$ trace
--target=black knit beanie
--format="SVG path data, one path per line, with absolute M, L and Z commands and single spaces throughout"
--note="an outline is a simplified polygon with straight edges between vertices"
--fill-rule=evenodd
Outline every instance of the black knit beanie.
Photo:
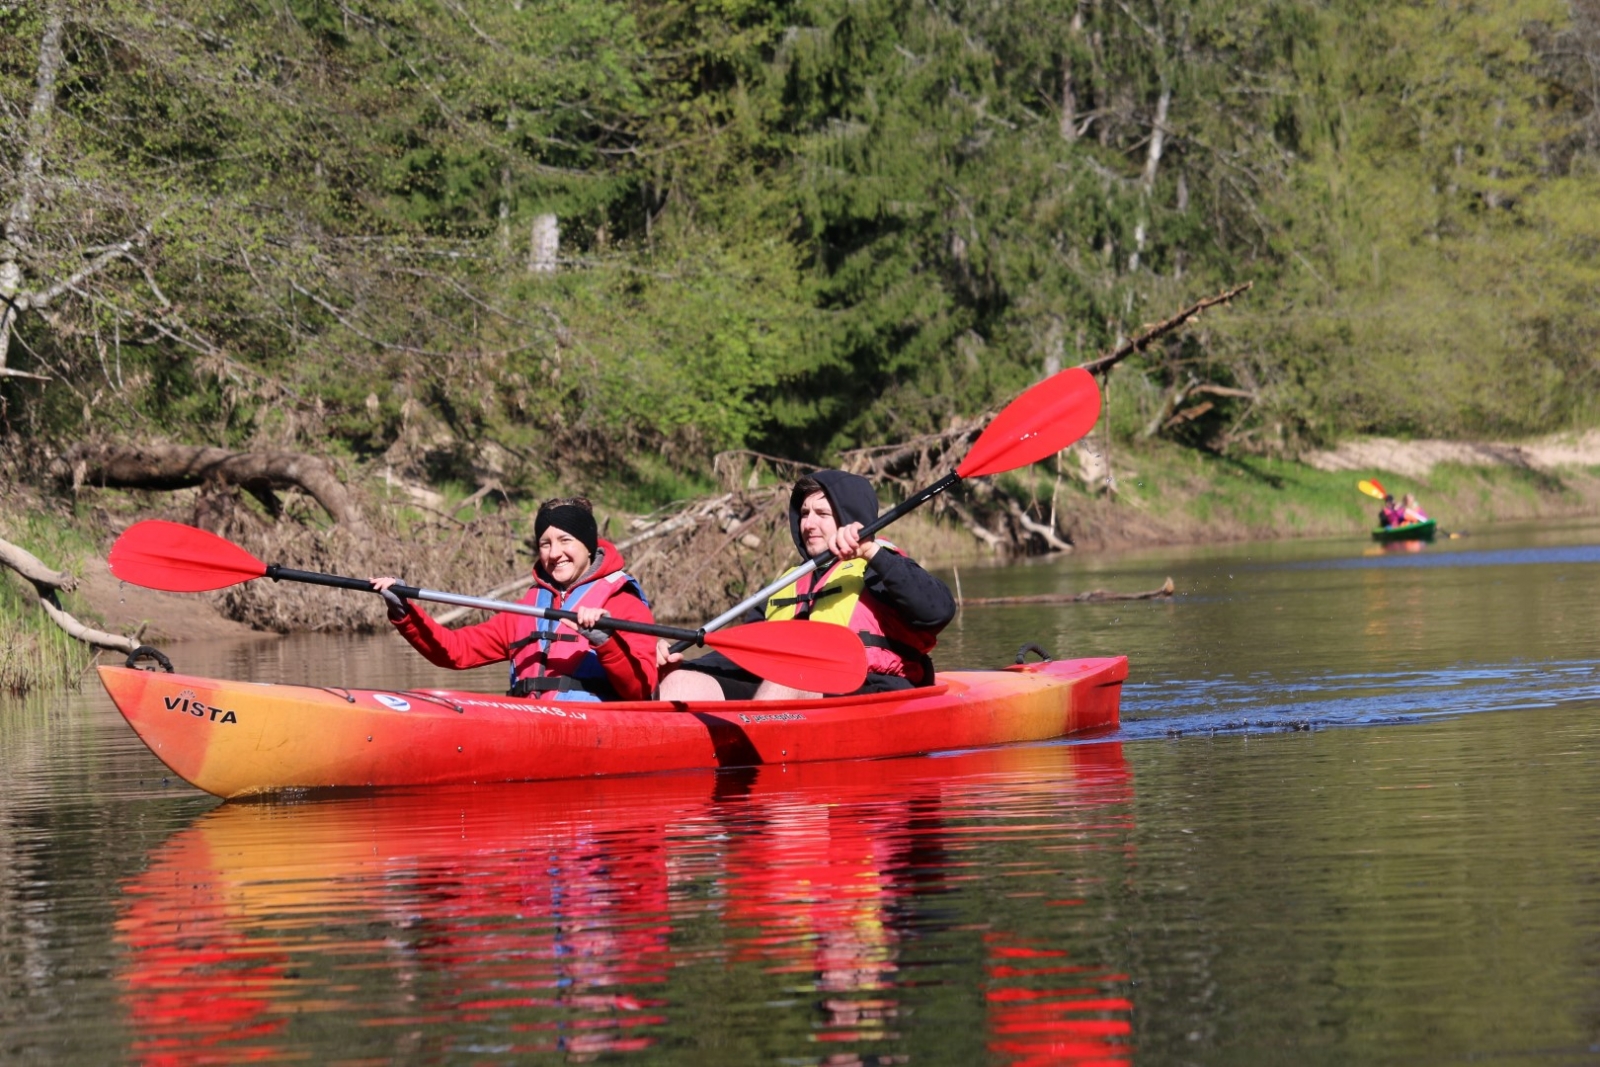
M 597 525 L 587 501 L 570 499 L 548 501 L 542 504 L 536 515 L 534 526 L 535 543 L 549 526 L 553 526 L 579 540 L 593 558 L 597 548 L 598 532 Z

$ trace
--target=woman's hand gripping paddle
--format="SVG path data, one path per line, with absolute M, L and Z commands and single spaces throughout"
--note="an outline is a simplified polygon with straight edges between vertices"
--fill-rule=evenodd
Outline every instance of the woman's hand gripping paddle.
M 956 470 L 902 502 L 859 531 L 863 541 L 961 480 L 1002 473 L 1048 458 L 1082 438 L 1095 425 L 1101 410 L 1101 394 L 1092 376 L 1082 368 L 1071 368 L 1044 379 L 1019 395 L 989 422 Z M 700 636 L 719 630 L 762 601 L 807 574 L 831 563 L 834 556 L 824 551 L 753 594 L 707 624 L 699 632 Z M 692 642 L 680 641 L 671 650 L 679 653 Z
M 710 646 L 753 674 L 796 689 L 825 693 L 848 693 L 860 687 L 866 676 L 866 654 L 858 636 L 844 627 L 805 620 L 792 620 L 742 627 L 729 633 L 710 635 L 686 629 L 605 617 L 600 618 L 598 628 L 643 633 Z M 372 583 L 366 579 L 295 570 L 263 562 L 241 547 L 199 528 L 151 519 L 131 525 L 113 544 L 107 560 L 115 577 L 140 586 L 172 592 L 195 592 L 224 588 L 264 577 L 373 593 Z M 481 609 L 573 621 L 576 613 L 395 584 L 391 588 L 400 597 Z

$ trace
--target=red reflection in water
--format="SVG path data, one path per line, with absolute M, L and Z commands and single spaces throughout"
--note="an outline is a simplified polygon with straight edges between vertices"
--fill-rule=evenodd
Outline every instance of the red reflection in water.
M 651 1048 L 673 1015 L 672 969 L 712 957 L 785 976 L 817 1013 L 811 1039 L 825 1044 L 894 1041 L 901 1016 L 900 962 L 905 944 L 937 927 L 917 914 L 920 900 L 957 891 L 966 852 L 995 834 L 1020 833 L 1041 852 L 1108 847 L 1105 832 L 1125 830 L 1131 787 L 1118 745 L 989 750 L 944 758 L 797 765 L 738 774 L 688 775 L 433 791 L 282 805 L 221 805 L 166 842 L 127 890 L 116 933 L 126 961 L 120 975 L 139 1062 L 167 1067 L 289 1058 L 331 1059 L 326 1031 L 290 1025 L 295 1016 L 332 1012 L 357 1022 L 370 1039 L 347 1041 L 338 1052 L 423 1041 L 431 1050 L 491 1046 L 508 1055 L 558 1051 L 573 1061 Z M 1121 977 L 996 930 L 986 937 L 990 1052 L 1018 1063 L 1126 1063 L 1131 1004 L 1113 991 L 1127 986 Z M 702 932 L 694 954 L 669 942 L 675 926 L 693 918 Z M 840 1050 L 820 1062 L 861 1063 L 859 1053 Z M 718 943 L 706 949 L 706 918 L 721 924 Z
M 651 1042 L 628 1031 L 661 1022 L 660 1001 L 639 996 L 638 987 L 662 983 L 668 971 L 667 822 L 707 802 L 711 775 L 667 790 L 632 779 L 605 790 L 590 781 L 559 789 L 457 790 L 278 806 L 223 804 L 163 846 L 145 874 L 126 886 L 127 906 L 116 928 L 131 961 L 121 976 L 142 1062 L 174 1066 L 215 1062 L 220 1048 L 229 1060 L 277 1058 L 284 1050 L 264 1038 L 283 1029 L 291 1012 L 355 1010 L 366 1027 L 502 1029 L 536 1038 L 520 1051 L 563 1050 L 570 1054 L 639 1049 Z M 364 983 L 340 968 L 382 975 Z
M 1072 1064 L 1076 1067 L 1127 1067 L 1132 1061 L 1130 1048 L 1132 1001 L 1112 991 L 1126 987 L 1128 976 L 1092 966 L 1069 964 L 1067 952 L 1026 943 L 1008 934 L 995 933 L 985 939 L 989 948 L 988 987 L 990 1050 L 1015 1057 L 1014 1067 Z

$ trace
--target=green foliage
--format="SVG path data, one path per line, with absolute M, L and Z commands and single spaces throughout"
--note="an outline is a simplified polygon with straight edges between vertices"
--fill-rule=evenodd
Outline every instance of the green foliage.
M 62 7 L 35 0 L 0 11 L 0 157 L 0 216 L 34 205 L 0 246 L 31 293 L 54 289 L 48 315 L 26 310 L 9 348 L 8 365 L 52 380 L 0 379 L 0 418 L 9 432 L 46 444 L 93 434 L 327 451 L 429 477 L 531 488 L 585 470 L 663 492 L 723 448 L 747 447 L 804 459 L 940 428 L 1006 398 L 1051 369 L 1085 361 L 1194 299 L 1247 279 L 1259 283 L 1245 302 L 1115 371 L 1108 418 L 1118 439 L 1149 433 L 1222 454 L 1271 452 L 1352 432 L 1517 435 L 1595 422 L 1600 111 L 1587 75 L 1600 42 L 1554 0 L 1518 0 L 1495 7 L 1344 0 L 1313 6 L 1272 0 L 893 4 L 886 0 L 494 2 L 105 0 Z M 63 59 L 44 133 L 30 119 L 45 27 L 56 9 L 65 15 Z M 559 270 L 531 270 L 531 229 L 547 215 L 560 218 Z

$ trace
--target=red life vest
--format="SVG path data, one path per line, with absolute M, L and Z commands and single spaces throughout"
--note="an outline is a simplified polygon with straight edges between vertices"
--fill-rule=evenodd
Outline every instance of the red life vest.
M 866 560 L 857 559 L 837 562 L 821 575 L 814 571 L 772 596 L 767 603 L 767 620 L 799 618 L 845 625 L 858 634 L 864 644 L 869 672 L 903 677 L 919 686 L 933 683 L 932 664 L 928 654 L 936 645 L 938 635 L 906 626 L 899 613 L 865 588 Z M 899 549 L 880 539 L 881 549 L 902 554 Z
M 606 699 L 614 697 L 614 691 L 595 650 L 573 622 L 519 615 L 508 651 L 511 662 L 510 681 L 513 692 L 521 682 L 524 695 L 541 692 L 560 692 L 567 699 Z M 573 611 L 582 606 L 603 607 L 619 593 L 630 592 L 644 601 L 642 589 L 633 577 L 620 569 L 559 594 L 542 585 L 535 586 L 521 601 L 541 608 Z

